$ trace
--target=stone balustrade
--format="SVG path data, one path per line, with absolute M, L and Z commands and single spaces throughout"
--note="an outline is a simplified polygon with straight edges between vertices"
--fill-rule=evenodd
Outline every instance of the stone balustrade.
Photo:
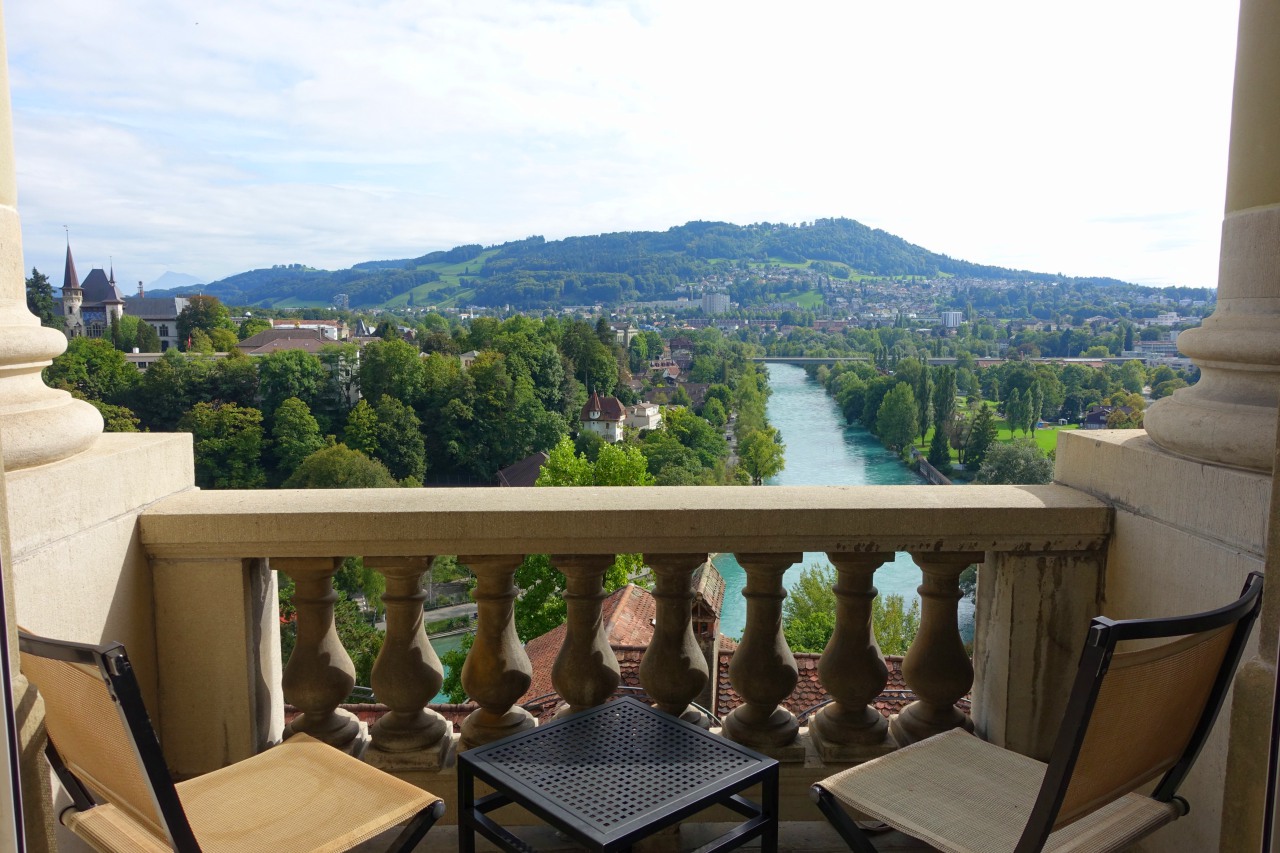
M 531 667 L 513 627 L 514 571 L 525 553 L 547 553 L 566 578 L 567 631 L 551 675 L 567 714 L 605 702 L 619 685 L 618 664 L 604 636 L 602 577 L 616 553 L 643 552 L 654 573 L 657 607 L 653 638 L 640 667 L 641 684 L 659 708 L 708 725 L 693 703 L 710 676 L 692 630 L 693 574 L 710 552 L 732 552 L 746 571 L 747 622 L 729 676 L 742 702 L 723 722 L 722 734 L 785 760 L 802 762 L 809 748 L 828 761 L 859 760 L 947 729 L 962 727 L 1039 752 L 1040 719 L 1064 697 L 1072 662 L 1067 660 L 1060 684 L 1037 673 L 1034 708 L 1023 721 L 1009 683 L 1024 676 L 1039 643 L 1043 659 L 1074 643 L 1097 604 L 1098 578 L 1112 511 L 1084 493 L 1053 485 L 1030 487 L 903 487 L 716 489 L 365 490 L 353 501 L 351 492 L 188 492 L 163 500 L 142 514 L 140 538 L 152 564 L 158 599 L 171 603 L 157 615 L 157 642 L 185 649 L 181 661 L 161 655 L 159 724 L 184 776 L 260 750 L 271 732 L 227 724 L 232 718 L 279 719 L 284 701 L 303 711 L 289 726 L 354 752 L 364 751 L 369 760 L 394 771 L 433 771 L 445 766 L 454 737 L 450 723 L 424 707 L 441 687 L 442 666 L 423 633 L 421 579 L 434 554 L 456 554 L 476 574 L 477 630 L 461 681 L 478 707 L 461 725 L 461 748 L 479 745 L 535 725 L 532 716 L 516 704 L 531 682 Z M 825 551 L 838 570 L 836 628 L 819 666 L 819 677 L 833 700 L 804 731 L 783 704 L 797 683 L 796 662 L 782 634 L 783 574 L 807 552 Z M 336 638 L 332 577 L 342 557 L 353 554 L 386 577 L 387 631 L 372 674 L 373 691 L 391 710 L 368 732 L 339 707 L 354 683 L 351 660 Z M 886 670 L 870 626 L 875 570 L 903 550 L 923 569 L 921 628 L 904 664 L 904 677 L 918 698 L 887 729 L 871 702 L 885 686 Z M 202 611 L 208 602 L 181 595 L 190 573 L 207 590 L 214 575 L 221 578 L 212 606 L 243 604 L 243 636 L 222 636 L 204 646 L 182 636 L 187 624 L 209 625 L 209 617 L 188 621 L 181 607 Z M 1019 647 L 1017 656 L 979 642 L 976 677 L 957 630 L 958 574 L 975 561 L 985 563 L 978 632 Z M 278 621 L 272 596 L 273 570 L 294 579 L 297 642 L 277 688 L 266 682 L 278 669 Z M 1031 624 L 1021 626 L 1010 602 L 1040 589 L 1044 572 L 1060 568 L 1055 595 L 1085 603 L 1038 614 Z M 239 676 L 250 686 L 231 697 L 201 673 L 234 671 L 248 660 L 251 672 Z M 955 707 L 974 687 L 974 719 Z M 985 631 L 990 615 L 1009 622 Z

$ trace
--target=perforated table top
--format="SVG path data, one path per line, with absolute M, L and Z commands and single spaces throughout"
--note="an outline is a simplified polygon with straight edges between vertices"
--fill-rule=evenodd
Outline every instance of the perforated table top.
M 776 771 L 775 760 L 651 708 L 634 698 L 625 698 L 460 754 L 460 766 L 551 823 L 605 850 L 610 841 L 642 829 L 668 825 L 689 812 L 724 799 Z

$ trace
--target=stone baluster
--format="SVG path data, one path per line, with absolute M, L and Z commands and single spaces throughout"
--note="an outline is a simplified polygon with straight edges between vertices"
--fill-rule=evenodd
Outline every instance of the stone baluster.
M 296 643 L 282 676 L 283 698 L 303 712 L 285 728 L 285 737 L 302 732 L 353 754 L 359 752 L 365 743 L 360 724 L 354 715 L 337 707 L 350 694 L 355 682 L 354 666 L 337 633 L 334 618 L 334 605 L 338 597 L 332 586 L 332 578 L 340 564 L 340 558 L 278 558 L 270 561 L 274 568 L 287 574 L 296 583 L 293 601 L 296 612 Z
M 803 559 L 800 553 L 738 554 L 737 559 L 746 572 L 747 580 L 743 594 L 747 602 L 747 612 L 743 638 L 730 663 L 729 673 L 731 684 L 744 702 L 724 719 L 723 732 L 732 739 L 777 757 L 792 757 L 799 726 L 795 716 L 781 704 L 793 691 L 798 680 L 798 672 L 794 657 L 787 645 L 782 628 L 782 603 L 786 595 L 782 576 L 790 566 Z
M 818 673 L 824 688 L 834 698 L 810 721 L 810 735 L 826 761 L 864 760 L 892 749 L 887 719 L 871 704 L 887 684 L 888 670 L 872 629 L 872 603 L 878 591 L 873 584 L 875 570 L 895 557 L 892 552 L 844 553 L 827 554 L 839 573 L 833 591 L 837 600 L 835 629 L 818 663 Z
M 431 557 L 366 557 L 365 565 L 382 573 L 386 580 L 386 590 L 382 598 L 386 606 L 386 631 L 382 647 L 372 669 L 371 680 L 375 697 L 391 709 L 371 728 L 372 744 L 365 760 L 387 770 L 398 768 L 435 769 L 442 765 L 452 742 L 452 726 L 439 714 L 424 707 L 438 694 L 443 681 L 443 668 L 424 631 L 422 576 L 430 569 Z
M 603 574 L 614 561 L 613 555 L 567 555 L 551 557 L 552 564 L 566 576 L 567 584 L 565 595 L 567 614 L 565 638 L 552 669 L 552 681 L 557 691 L 567 704 L 557 711 L 557 716 L 575 713 L 605 703 L 620 683 L 620 672 L 616 657 L 602 630 Z
M 489 556 L 459 556 L 459 562 L 469 567 L 478 580 L 472 594 L 477 604 L 477 628 L 473 644 L 462 670 L 461 679 L 468 696 L 480 706 L 461 723 L 461 749 L 478 746 L 533 727 L 537 722 L 528 711 L 515 704 L 531 685 L 532 667 L 517 634 L 512 609 L 518 593 L 513 575 L 523 559 L 518 555 L 494 555 Z
M 962 596 L 959 586 L 959 576 L 969 565 L 983 560 L 983 553 L 954 552 L 950 553 L 912 553 L 912 559 L 923 569 L 923 584 L 917 589 L 922 599 L 920 629 L 903 662 L 903 678 L 918 698 L 904 709 L 891 723 L 891 733 L 900 747 L 955 728 L 974 729 L 972 719 L 954 706 L 972 687 L 974 670 L 959 633 L 957 605 Z
M 647 559 L 655 574 L 656 617 L 653 637 L 643 656 L 639 671 L 640 681 L 658 709 L 699 725 L 710 725 L 709 718 L 690 704 L 702 691 L 708 678 L 708 664 L 693 632 L 692 607 L 695 596 L 692 583 L 695 570 L 706 561 L 708 555 L 704 554 L 654 554 Z

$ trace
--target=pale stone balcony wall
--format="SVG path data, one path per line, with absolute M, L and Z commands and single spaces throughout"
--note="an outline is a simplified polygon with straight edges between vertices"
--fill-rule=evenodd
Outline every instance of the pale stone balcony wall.
M 648 692 L 671 712 L 698 716 L 688 705 L 700 688 L 699 656 L 688 648 L 690 577 L 708 552 L 735 552 L 747 572 L 748 624 L 729 673 L 745 703 L 724 721 L 724 733 L 785 761 L 784 818 L 817 819 L 806 796 L 807 783 L 893 746 L 878 715 L 865 707 L 885 684 L 868 628 L 874 569 L 897 552 L 906 551 L 924 568 L 922 629 L 905 667 L 908 683 L 922 700 L 894 723 L 899 742 L 961 724 L 1012 748 L 1044 757 L 1061 713 L 1088 619 L 1098 612 L 1113 513 L 1105 503 L 1072 488 L 1051 486 L 396 490 L 175 493 L 142 511 L 139 528 L 154 582 L 157 700 L 153 710 L 171 767 L 181 776 L 200 773 L 256 752 L 279 737 L 285 698 L 308 713 L 293 725 L 349 749 L 357 729 L 336 707 L 349 691 L 349 663 L 332 630 L 331 575 L 342 556 L 357 555 L 388 576 L 389 623 L 373 686 L 396 714 L 374 728 L 368 759 L 449 797 L 452 793 L 451 748 L 442 720 L 420 710 L 439 685 L 438 665 L 423 638 L 417 582 L 432 555 L 459 554 L 478 573 L 479 631 L 463 683 L 483 707 L 462 726 L 462 744 L 485 742 L 533 723 L 514 703 L 527 687 L 527 660 L 513 638 L 511 574 L 524 553 L 549 553 L 568 580 L 569 629 L 553 678 L 560 693 L 574 708 L 599 704 L 617 685 L 616 663 L 600 637 L 600 573 L 616 553 L 642 552 L 657 575 L 658 623 L 640 676 Z M 795 663 L 780 634 L 781 573 L 806 551 L 826 551 L 839 571 L 840 620 L 819 675 L 836 701 L 804 728 L 779 704 L 796 684 Z M 956 629 L 959 571 L 981 561 L 977 643 L 972 670 Z M 298 645 L 288 669 L 279 661 L 274 570 L 286 572 L 297 581 Z M 973 686 L 973 721 L 953 706 Z

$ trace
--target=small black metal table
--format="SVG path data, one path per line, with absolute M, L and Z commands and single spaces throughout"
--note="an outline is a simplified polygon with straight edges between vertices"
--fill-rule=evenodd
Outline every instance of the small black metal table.
M 458 755 L 459 812 L 459 848 L 462 853 L 473 853 L 477 831 L 504 850 L 525 851 L 533 849 L 487 815 L 493 810 L 514 802 L 591 850 L 614 853 L 711 805 L 723 805 L 748 819 L 703 848 L 703 852 L 729 850 L 759 836 L 763 852 L 772 853 L 777 849 L 778 762 L 629 697 L 463 752 Z M 761 783 L 761 804 L 748 800 L 739 793 L 757 783 Z M 476 799 L 474 788 L 476 778 L 494 787 L 495 793 Z

